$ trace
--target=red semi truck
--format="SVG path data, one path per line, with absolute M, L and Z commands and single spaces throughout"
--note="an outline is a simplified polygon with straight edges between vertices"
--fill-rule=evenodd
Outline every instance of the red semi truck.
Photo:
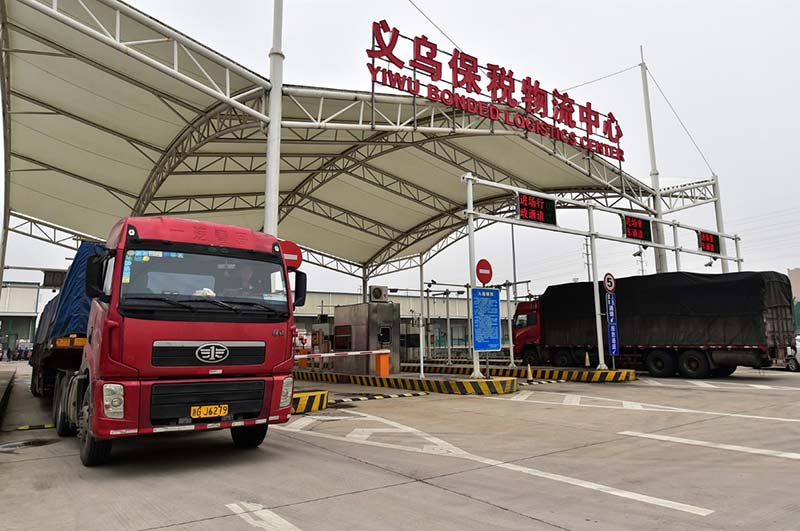
M 289 419 L 293 392 L 293 309 L 305 301 L 306 275 L 294 270 L 294 298 L 290 290 L 289 273 L 280 242 L 273 236 L 238 227 L 165 217 L 129 218 L 117 222 L 104 246 L 99 245 L 85 260 L 85 294 L 90 300 L 84 345 L 79 361 L 51 363 L 46 347 L 34 366 L 57 372 L 55 378 L 41 377 L 40 382 L 54 381 L 54 419 L 59 435 L 79 434 L 81 461 L 88 467 L 109 460 L 113 439 L 153 433 L 230 428 L 235 447 L 256 447 L 264 440 L 269 424 L 284 423 Z
M 647 370 L 652 376 L 665 377 L 680 373 L 683 377 L 697 378 L 730 375 L 740 366 L 757 367 L 784 366 L 796 356 L 791 311 L 791 291 L 788 276 L 773 272 L 757 272 L 718 274 L 698 274 L 677 272 L 617 279 L 616 290 L 620 354 L 616 366 Z M 587 352 L 594 367 L 598 362 L 593 286 L 588 282 L 549 286 L 544 294 L 518 303 L 514 318 L 514 344 L 516 357 L 532 365 L 583 366 Z M 606 331 L 604 290 L 601 284 L 601 310 L 603 314 L 603 331 L 607 365 L 611 365 Z

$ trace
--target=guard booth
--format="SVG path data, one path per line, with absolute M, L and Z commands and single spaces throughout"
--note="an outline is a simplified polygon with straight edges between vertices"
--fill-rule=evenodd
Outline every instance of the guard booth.
M 400 304 L 388 302 L 368 302 L 359 304 L 336 306 L 334 310 L 333 344 L 335 352 L 387 349 L 391 350 L 390 359 L 390 373 L 400 373 Z M 375 356 L 363 356 L 333 357 L 334 371 L 338 373 L 357 374 L 375 374 Z

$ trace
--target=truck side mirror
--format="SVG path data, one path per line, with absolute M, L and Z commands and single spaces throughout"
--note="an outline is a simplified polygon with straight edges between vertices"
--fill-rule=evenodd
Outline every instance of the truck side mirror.
M 88 298 L 96 298 L 102 302 L 109 302 L 110 298 L 103 290 L 104 276 L 108 258 L 112 255 L 108 250 L 104 250 L 103 252 L 87 257 L 86 264 L 85 287 L 85 293 Z
M 305 272 L 295 270 L 294 295 L 294 307 L 302 307 L 305 303 L 307 291 L 307 276 Z

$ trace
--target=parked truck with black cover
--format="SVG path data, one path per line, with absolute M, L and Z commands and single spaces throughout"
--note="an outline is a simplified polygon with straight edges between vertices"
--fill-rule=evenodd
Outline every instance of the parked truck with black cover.
M 677 272 L 617 279 L 616 290 L 620 353 L 616 366 L 646 370 L 653 376 L 671 376 L 676 373 L 693 378 L 730 375 L 740 366 L 756 367 L 784 366 L 795 354 L 791 291 L 788 276 L 774 272 L 750 272 L 719 274 L 701 274 Z M 519 303 L 515 315 L 515 351 L 526 363 L 565 366 L 583 365 L 587 352 L 593 365 L 598 361 L 593 287 L 590 282 L 566 284 L 548 287 L 541 297 Z M 608 351 L 604 289 L 600 286 L 604 342 Z

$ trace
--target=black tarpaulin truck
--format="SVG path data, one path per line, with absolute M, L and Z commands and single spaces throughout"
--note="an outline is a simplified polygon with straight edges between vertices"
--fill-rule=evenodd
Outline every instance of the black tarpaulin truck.
M 737 366 L 757 367 L 784 366 L 795 355 L 791 290 L 788 276 L 774 272 L 751 272 L 720 274 L 701 274 L 677 272 L 617 279 L 616 293 L 620 351 L 617 366 L 645 369 L 653 376 L 671 376 L 677 372 L 686 377 L 700 378 L 733 374 Z M 586 282 L 550 286 L 539 299 L 519 303 L 515 318 L 515 349 L 524 360 L 533 364 L 549 363 L 559 366 L 583 365 L 587 351 L 594 364 L 598 360 L 592 283 Z M 601 309 L 603 313 L 604 340 L 608 354 L 604 290 L 601 284 Z

